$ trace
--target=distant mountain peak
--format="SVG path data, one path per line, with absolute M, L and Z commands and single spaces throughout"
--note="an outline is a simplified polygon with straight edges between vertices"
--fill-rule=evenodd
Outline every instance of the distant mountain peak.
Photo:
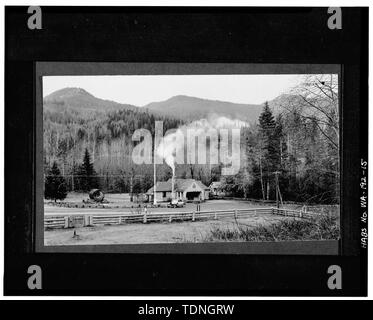
M 80 110 L 84 109 L 88 110 L 97 111 L 121 110 L 123 109 L 134 110 L 138 110 L 138 107 L 131 105 L 127 104 L 123 104 L 108 100 L 101 99 L 94 96 L 83 88 L 75 87 L 67 87 L 56 91 L 48 95 L 43 99 L 45 107 L 50 109 L 57 110 L 62 110 L 61 106 L 64 106 L 66 108 L 72 108 L 76 110 Z
M 213 103 L 211 102 L 220 103 L 225 103 L 239 105 L 246 105 L 242 103 L 237 103 L 229 101 L 213 99 L 209 98 L 204 98 L 192 96 L 184 95 L 180 94 L 182 95 L 175 95 L 165 101 L 173 101 L 177 100 L 184 101 L 203 101 Z
M 165 100 L 163 100 L 169 102 L 180 101 L 192 101 L 203 100 L 207 100 L 205 99 L 192 96 L 185 95 L 179 94 L 181 95 L 176 95 L 169 98 Z M 163 102 L 164 101 L 159 101 L 159 102 Z M 157 102 L 153 102 L 156 103 L 158 103 Z
M 152 112 L 163 115 L 172 115 L 178 118 L 189 121 L 202 119 L 214 114 L 214 115 L 225 116 L 232 119 L 239 119 L 250 122 L 254 122 L 257 120 L 262 109 L 262 105 L 235 103 L 226 101 L 214 100 L 183 95 L 176 95 L 166 100 L 147 104 L 147 105 L 143 107 Z
M 77 96 L 82 96 L 95 97 L 84 89 L 77 87 L 67 87 L 53 92 L 45 97 L 44 96 L 44 100 L 48 101 L 53 100 L 62 100 L 66 98 L 69 98 Z
M 179 94 L 181 95 L 176 95 L 169 98 L 168 100 L 181 98 L 181 99 L 185 98 L 184 99 L 194 98 L 196 97 L 187 96 L 189 95 L 185 95 Z

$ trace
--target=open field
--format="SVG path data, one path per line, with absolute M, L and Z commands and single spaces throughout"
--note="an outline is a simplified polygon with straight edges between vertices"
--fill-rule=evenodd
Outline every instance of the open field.
M 246 227 L 253 228 L 259 225 L 269 225 L 284 220 L 294 220 L 294 218 L 289 218 L 264 214 L 259 214 L 246 219 L 238 219 L 237 222 L 233 219 L 203 221 L 174 223 L 160 223 L 138 224 L 132 224 L 113 226 L 105 226 L 89 227 L 74 229 L 61 229 L 45 231 L 44 236 L 45 245 L 87 245 L 110 244 L 134 244 L 157 243 L 199 242 L 205 242 L 212 229 L 236 229 L 238 224 Z M 78 237 L 72 237 L 75 229 Z
M 78 214 L 87 213 L 100 213 L 104 214 L 106 213 L 110 214 L 115 213 L 139 213 L 139 208 L 137 207 L 134 208 L 122 207 L 117 208 L 116 206 L 103 208 L 75 208 L 61 207 L 45 204 L 44 209 L 44 213 L 50 215 Z M 229 210 L 251 208 L 255 208 L 269 205 L 262 205 L 255 203 L 251 203 L 247 201 L 231 200 L 209 200 L 205 202 L 200 204 L 200 211 L 219 210 Z M 179 208 L 169 208 L 165 207 L 153 208 L 148 208 L 148 214 L 154 213 L 167 212 L 188 212 L 196 210 L 196 204 L 192 203 L 186 203 L 185 207 Z
M 75 208 L 63 207 L 48 204 L 47 201 L 44 205 L 44 213 L 50 215 L 80 214 L 89 213 L 105 213 L 109 214 L 118 213 L 137 213 L 141 212 L 141 208 L 139 209 L 138 204 L 130 202 L 129 194 L 106 194 L 105 199 L 110 203 L 103 204 L 103 208 Z M 200 204 L 200 211 L 219 210 L 229 210 L 264 207 L 270 207 L 275 205 L 257 202 L 253 202 L 245 200 L 229 200 L 222 199 L 218 200 L 208 200 Z M 196 210 L 196 204 L 192 203 L 186 203 L 185 207 L 181 208 L 166 208 L 164 203 L 162 208 L 148 208 L 148 214 L 154 213 L 167 212 L 186 212 Z M 87 195 L 79 193 L 69 193 L 64 202 L 74 204 L 81 204 L 83 199 L 87 199 Z M 325 209 L 325 212 L 330 211 L 337 214 L 339 210 L 338 206 L 318 206 L 318 208 L 310 207 L 310 211 L 320 211 L 320 208 Z M 291 204 L 284 206 L 288 209 L 300 210 L 303 205 Z

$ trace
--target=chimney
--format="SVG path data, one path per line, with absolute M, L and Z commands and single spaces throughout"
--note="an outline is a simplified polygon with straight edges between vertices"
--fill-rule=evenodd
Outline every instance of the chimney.
M 174 186 L 175 188 L 175 170 L 172 170 L 171 189 L 172 187 L 171 194 L 171 198 L 172 200 L 175 199 Z

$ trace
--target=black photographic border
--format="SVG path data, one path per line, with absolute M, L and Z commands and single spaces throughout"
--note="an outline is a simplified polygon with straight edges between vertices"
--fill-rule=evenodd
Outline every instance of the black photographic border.
M 5 260 L 4 293 L 8 295 L 197 295 L 345 295 L 352 296 L 367 295 L 367 250 L 360 247 L 360 159 L 367 160 L 368 82 L 368 8 L 343 8 L 343 30 L 328 30 L 327 25 L 327 8 L 219 8 L 59 7 L 43 7 L 43 29 L 38 31 L 27 29 L 27 7 L 5 7 L 6 40 L 5 57 Z M 342 65 L 342 186 L 342 233 L 339 256 L 250 255 L 244 254 L 179 254 L 61 253 L 36 253 L 34 240 L 35 232 L 35 115 L 36 102 L 35 65 L 37 61 L 95 62 L 208 63 L 336 64 Z M 339 264 L 343 270 L 344 290 L 329 290 L 326 284 L 328 265 Z M 27 288 L 27 267 L 37 263 L 43 270 L 43 289 L 31 291 Z

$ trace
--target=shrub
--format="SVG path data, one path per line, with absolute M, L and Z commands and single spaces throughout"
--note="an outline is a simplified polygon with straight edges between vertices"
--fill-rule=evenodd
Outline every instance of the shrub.
M 253 228 L 241 225 L 238 224 L 236 228 L 230 228 L 224 229 L 217 227 L 211 229 L 205 240 L 208 241 L 275 241 L 298 240 L 321 240 L 338 239 L 340 235 L 340 231 L 338 219 L 334 217 L 325 216 L 323 217 L 307 220 L 293 219 L 286 219 L 268 226 L 260 225 Z
M 62 176 L 56 162 L 55 161 L 50 169 L 49 169 L 45 179 L 44 194 L 45 198 L 48 199 L 54 200 L 56 203 L 56 200 L 62 200 L 66 198 L 67 194 L 67 190 L 65 180 Z

